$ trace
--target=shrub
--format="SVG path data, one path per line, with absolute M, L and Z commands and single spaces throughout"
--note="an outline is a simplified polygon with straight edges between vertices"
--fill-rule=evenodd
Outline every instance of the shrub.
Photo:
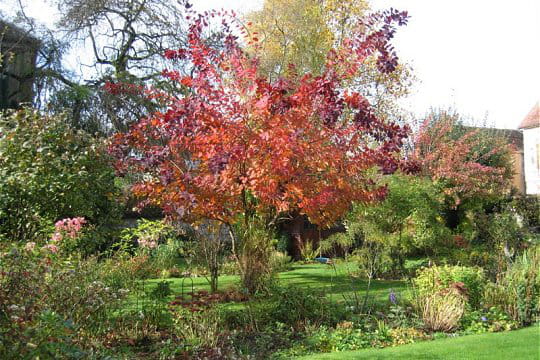
M 461 321 L 461 325 L 465 333 L 470 333 L 474 334 L 479 333 L 490 332 L 509 331 L 518 327 L 518 323 L 510 318 L 509 315 L 495 307 L 491 307 L 486 311 L 480 311 L 478 310 L 466 312 Z
M 482 269 L 478 268 L 461 266 L 435 266 L 423 269 L 419 271 L 418 276 L 414 279 L 414 283 L 417 287 L 420 295 L 427 296 L 438 293 L 442 290 L 448 289 L 452 287 L 461 289 L 471 305 L 475 307 L 479 306 L 483 292 L 485 281 Z
M 61 218 L 82 216 L 94 224 L 109 223 L 119 215 L 115 200 L 116 188 L 114 171 L 104 150 L 103 143 L 94 139 L 86 133 L 72 129 L 63 116 L 42 115 L 37 110 L 24 109 L 17 111 L 0 114 L 0 233 L 7 239 L 22 241 L 34 241 L 37 235 L 48 236 L 51 224 Z
M 282 252 L 278 251 L 275 251 L 271 253 L 270 258 L 270 265 L 274 272 L 281 272 L 285 271 L 290 270 L 292 263 L 292 258 L 286 254 Z
M 526 250 L 522 255 L 518 256 L 507 271 L 500 277 L 496 283 L 491 284 L 486 287 L 484 296 L 486 305 L 499 307 L 507 312 L 513 320 L 518 321 L 521 325 L 526 325 L 537 321 L 540 314 L 540 245 Z
M 241 281 L 244 288 L 249 294 L 263 293 L 267 293 L 273 285 L 275 281 L 275 273 L 270 263 L 270 257 L 274 249 L 274 242 L 275 242 L 273 229 L 265 225 L 262 220 L 257 219 L 249 224 L 245 224 L 240 221 L 236 226 L 238 235 L 235 253 L 239 267 Z
M 184 342 L 191 351 L 214 348 L 219 344 L 221 335 L 221 319 L 220 312 L 214 308 L 207 309 L 203 312 L 193 312 L 182 307 L 175 309 L 174 320 L 174 326 L 176 333 L 181 334 Z
M 389 333 L 392 339 L 392 346 L 402 345 L 407 344 L 414 343 L 418 341 L 426 340 L 430 338 L 430 336 L 421 330 L 415 328 L 409 327 L 398 327 L 396 328 L 390 329 Z
M 540 199 L 538 195 L 526 195 L 528 196 L 515 197 L 514 202 L 517 213 L 522 216 L 526 225 L 532 228 L 540 228 Z
M 41 248 L 28 246 L 24 248 L 13 248 L 5 254 L 0 255 L 0 336 L 0 353 L 6 358 L 71 358 L 81 353 L 82 349 L 95 346 L 94 340 L 109 332 L 114 325 L 114 314 L 119 312 L 128 290 L 112 288 L 102 281 L 96 260 L 91 259 L 74 263 L 61 258 L 49 248 Z

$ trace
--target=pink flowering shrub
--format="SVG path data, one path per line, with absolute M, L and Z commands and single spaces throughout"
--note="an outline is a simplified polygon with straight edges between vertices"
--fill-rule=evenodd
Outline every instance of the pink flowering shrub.
M 87 222 L 84 217 L 77 217 L 73 218 L 67 218 L 60 220 L 55 223 L 55 230 L 50 238 L 50 242 L 42 248 L 54 253 L 58 253 L 60 248 L 69 252 L 75 248 L 83 233 L 83 229 Z
M 55 223 L 55 232 L 50 240 L 55 241 L 61 241 L 65 237 L 72 239 L 76 239 L 80 233 L 83 227 L 87 222 L 83 217 L 78 217 L 74 218 L 68 218 L 60 220 Z

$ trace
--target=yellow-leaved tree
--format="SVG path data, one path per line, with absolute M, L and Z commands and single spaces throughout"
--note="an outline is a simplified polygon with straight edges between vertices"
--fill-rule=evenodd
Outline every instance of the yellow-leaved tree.
M 249 30 L 257 41 L 252 46 L 258 47 L 261 74 L 275 81 L 291 70 L 301 74 L 310 73 L 316 76 L 323 72 L 326 61 L 326 55 L 331 48 L 340 45 L 343 40 L 358 32 L 356 31 L 369 11 L 369 4 L 364 0 L 264 0 L 263 7 L 259 10 L 247 14 L 245 18 Z M 397 105 L 397 99 L 407 95 L 414 79 L 410 67 L 402 62 L 393 72 L 386 74 L 377 71 L 376 59 L 373 55 L 362 64 L 362 69 L 349 85 L 366 93 L 378 116 L 395 120 L 403 115 L 403 110 Z

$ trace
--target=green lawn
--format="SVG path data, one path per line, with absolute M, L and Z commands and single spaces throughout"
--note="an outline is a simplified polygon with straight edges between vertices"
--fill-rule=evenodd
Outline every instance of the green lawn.
M 474 360 L 485 359 L 493 360 L 502 359 L 523 360 L 527 359 L 540 360 L 540 327 L 537 325 L 532 327 L 510 332 L 473 335 L 418 343 L 414 344 L 382 349 L 373 349 L 325 354 L 319 354 L 298 358 L 307 360 L 330 359 L 340 360 L 355 359 L 409 359 Z
M 367 281 L 349 276 L 350 271 L 353 270 L 354 264 L 350 263 L 341 263 L 334 267 L 322 264 L 316 264 L 294 265 L 292 270 L 280 273 L 278 277 L 281 285 L 291 285 L 321 290 L 325 292 L 330 299 L 334 301 L 344 301 L 343 295 L 348 296 L 352 296 L 356 290 L 358 296 L 364 296 L 367 285 Z M 388 301 L 388 295 L 390 290 L 399 291 L 405 290 L 407 284 L 403 281 L 397 281 L 377 280 L 372 282 L 370 294 L 377 301 Z M 165 280 L 169 282 L 175 296 L 182 293 L 182 281 L 184 285 L 184 294 L 191 291 L 191 279 L 170 278 Z M 239 282 L 238 276 L 230 275 L 226 275 L 219 278 L 219 289 L 222 290 L 235 285 Z M 209 290 L 209 285 L 204 277 L 192 278 L 194 290 Z M 147 286 L 152 287 L 164 279 L 155 279 L 146 281 Z

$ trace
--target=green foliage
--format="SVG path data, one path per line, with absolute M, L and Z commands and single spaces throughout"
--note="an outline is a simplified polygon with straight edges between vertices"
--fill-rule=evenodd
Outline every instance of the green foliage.
M 271 265 L 270 259 L 274 250 L 276 241 L 273 229 L 265 225 L 263 220 L 259 218 L 253 218 L 251 222 L 246 222 L 244 218 L 235 225 L 235 235 L 233 253 L 238 263 L 242 285 L 250 294 L 255 294 L 259 292 L 268 292 L 269 288 L 275 283 L 275 275 L 274 270 Z
M 328 300 L 323 292 L 294 286 L 280 287 L 275 288 L 271 298 L 272 304 L 268 312 L 271 318 L 275 321 L 283 323 L 298 329 L 303 329 L 308 325 L 318 325 L 323 324 L 332 326 L 344 318 L 345 312 L 343 308 L 335 305 Z
M 193 352 L 209 349 L 216 348 L 221 341 L 223 336 L 221 329 L 222 320 L 220 310 L 211 308 L 203 312 L 191 312 L 190 310 L 181 308 L 174 315 L 174 327 L 177 333 L 182 336 L 185 346 Z
M 433 253 L 445 245 L 450 235 L 449 231 L 446 227 L 440 214 L 442 197 L 440 191 L 430 180 L 399 174 L 394 174 L 388 178 L 388 197 L 382 202 L 372 206 L 358 204 L 349 215 L 345 223 L 347 231 L 348 242 L 342 239 L 343 235 L 335 235 L 334 238 L 341 243 L 350 245 L 362 241 L 362 245 L 356 252 L 357 258 L 361 260 L 360 264 L 363 269 L 372 269 L 377 277 L 386 274 L 396 275 L 405 271 L 405 258 L 408 254 L 423 253 Z M 367 263 L 361 259 L 370 260 L 370 257 L 378 257 Z
M 460 266 L 451 266 L 446 265 L 442 266 L 435 266 L 421 269 L 414 281 L 414 282 L 421 296 L 427 296 L 454 288 L 462 292 L 472 306 L 477 307 L 480 305 L 484 287 L 486 282 L 484 277 L 483 270 L 479 268 Z
M 415 344 L 382 349 L 372 349 L 321 355 L 317 354 L 300 358 L 304 360 L 331 360 L 388 359 L 392 360 L 399 359 L 431 359 L 462 360 L 463 358 L 474 359 L 504 360 L 511 359 L 537 359 L 539 354 L 538 343 L 538 327 L 534 326 L 522 330 L 493 334 L 486 334 L 449 338 L 445 334 L 443 339 Z
M 270 265 L 273 270 L 273 272 L 283 272 L 291 269 L 292 265 L 292 258 L 285 253 L 283 252 L 277 251 L 273 251 L 270 256 Z
M 320 253 L 320 248 L 314 246 L 313 242 L 308 240 L 307 240 L 300 244 L 300 255 L 302 260 L 306 262 L 310 262 L 314 260 Z
M 114 171 L 104 150 L 104 145 L 83 132 L 74 130 L 68 126 L 63 116 L 48 116 L 31 109 L 24 109 L 19 111 L 0 114 L 0 233 L 9 239 L 23 241 L 47 236 L 50 224 L 58 219 L 81 216 L 98 225 L 111 222 L 118 214 L 114 199 L 117 193 L 117 189 L 114 184 Z
M 538 321 L 540 314 L 540 247 L 536 246 L 529 249 L 519 256 L 516 259 L 512 264 L 499 278 L 495 284 L 491 284 L 486 288 L 484 296 L 486 305 L 499 307 L 508 313 L 512 319 L 523 325 L 525 325 Z
M 157 283 L 155 288 L 150 293 L 151 297 L 157 300 L 166 300 L 168 296 L 172 294 L 172 291 L 170 287 L 170 282 L 166 281 L 162 281 Z
M 313 327 L 307 330 L 306 338 L 299 341 L 291 348 L 283 351 L 278 352 L 271 358 L 282 359 L 286 359 L 307 353 L 338 352 L 370 348 L 379 348 L 404 344 L 429 339 L 429 336 L 421 330 L 409 327 L 401 327 L 391 328 L 384 322 L 379 320 L 370 325 L 370 323 L 358 324 L 348 321 L 340 322 L 334 329 L 326 326 Z
M 528 195 L 526 196 L 519 196 L 514 199 L 514 204 L 517 211 L 524 219 L 525 224 L 530 227 L 540 228 L 540 197 L 537 195 Z
M 163 220 L 158 220 L 138 219 L 136 227 L 129 227 L 122 230 L 121 235 L 121 239 L 128 243 L 134 240 L 144 239 L 146 240 L 155 241 L 159 244 L 167 243 L 178 239 L 181 233 L 180 230 Z
M 307 341 L 309 348 L 315 352 L 328 352 L 354 350 L 371 347 L 382 347 L 382 343 L 389 340 L 389 336 L 386 331 L 380 332 L 365 332 L 361 329 L 356 329 L 349 327 L 344 327 L 333 329 L 329 329 L 325 327 L 321 327 L 311 335 Z
M 178 266 L 183 262 L 185 258 L 190 258 L 193 254 L 196 244 L 193 240 L 193 233 L 186 228 L 182 227 L 177 227 L 164 220 L 157 220 L 139 219 L 135 227 L 124 228 L 120 234 L 120 240 L 112 249 L 111 254 L 120 260 L 129 271 L 133 271 L 140 279 L 153 278 L 159 274 L 163 277 L 169 277 L 173 273 L 178 273 Z
M 461 326 L 466 334 L 471 334 L 489 332 L 509 331 L 517 328 L 518 324 L 508 316 L 509 315 L 495 307 L 491 307 L 486 311 L 474 310 L 476 311 L 467 311 L 461 320 Z
M 94 339 L 108 333 L 115 324 L 115 316 L 121 308 L 128 290 L 110 286 L 103 281 L 98 263 L 93 259 L 73 263 L 57 256 L 46 249 L 27 249 L 14 247 L 9 251 L 0 255 L 0 324 L 0 353 L 5 358 L 81 358 L 84 354 L 81 349 L 91 348 Z

